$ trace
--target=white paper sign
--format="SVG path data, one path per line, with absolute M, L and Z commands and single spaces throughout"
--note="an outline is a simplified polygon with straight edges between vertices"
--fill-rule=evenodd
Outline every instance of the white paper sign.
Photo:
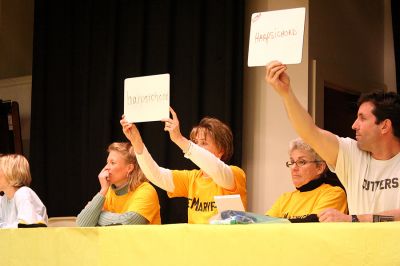
M 158 121 L 164 118 L 169 118 L 170 88 L 170 74 L 160 74 L 162 75 L 157 75 L 129 78 L 125 79 L 124 84 L 124 113 L 128 122 L 133 123 L 139 122 Z
M 293 9 L 289 9 L 256 13 L 252 14 L 251 23 L 249 44 L 248 65 L 249 67 L 258 66 L 265 66 L 269 61 L 278 60 L 285 64 L 297 64 L 301 62 L 302 57 L 304 29 L 305 15 L 305 8 L 295 8 Z

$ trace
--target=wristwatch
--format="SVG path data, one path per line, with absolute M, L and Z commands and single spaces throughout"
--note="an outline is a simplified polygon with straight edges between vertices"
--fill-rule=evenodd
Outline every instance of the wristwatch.
M 394 221 L 394 216 L 377 215 L 373 215 L 373 222 L 385 222 Z
M 351 215 L 352 219 L 352 222 L 360 222 L 357 216 L 358 215 Z

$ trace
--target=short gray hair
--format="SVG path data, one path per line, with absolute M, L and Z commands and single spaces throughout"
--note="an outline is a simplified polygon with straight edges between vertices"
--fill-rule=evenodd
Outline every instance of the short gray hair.
M 318 161 L 325 162 L 314 150 L 311 146 L 306 143 L 300 138 L 296 138 L 289 143 L 289 154 L 294 150 L 300 150 L 309 152 L 312 157 L 313 155 L 314 160 Z

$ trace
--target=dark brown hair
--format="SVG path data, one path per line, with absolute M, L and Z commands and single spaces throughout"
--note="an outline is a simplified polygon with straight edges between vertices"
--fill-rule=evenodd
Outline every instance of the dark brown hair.
M 231 129 L 225 124 L 218 119 L 209 117 L 206 117 L 201 120 L 199 124 L 193 128 L 190 134 L 190 139 L 193 141 L 197 135 L 201 130 L 205 130 L 213 139 L 218 148 L 223 151 L 223 156 L 222 154 L 221 160 L 227 163 L 231 159 L 234 150 L 233 145 L 233 135 Z
M 374 91 L 366 94 L 361 95 L 358 101 L 358 108 L 362 104 L 366 102 L 371 102 L 374 106 L 372 112 L 376 119 L 376 125 L 387 119 L 391 120 L 393 131 L 393 135 L 399 139 L 400 139 L 400 97 L 397 93 L 393 92 Z

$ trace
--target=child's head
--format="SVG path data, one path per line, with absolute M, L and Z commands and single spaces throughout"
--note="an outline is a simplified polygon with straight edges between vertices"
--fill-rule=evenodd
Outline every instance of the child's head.
M 0 175 L 3 175 L 5 179 L 10 186 L 15 187 L 29 186 L 31 182 L 31 177 L 30 173 L 29 164 L 27 160 L 24 156 L 17 154 L 9 154 L 5 155 L 0 155 Z

